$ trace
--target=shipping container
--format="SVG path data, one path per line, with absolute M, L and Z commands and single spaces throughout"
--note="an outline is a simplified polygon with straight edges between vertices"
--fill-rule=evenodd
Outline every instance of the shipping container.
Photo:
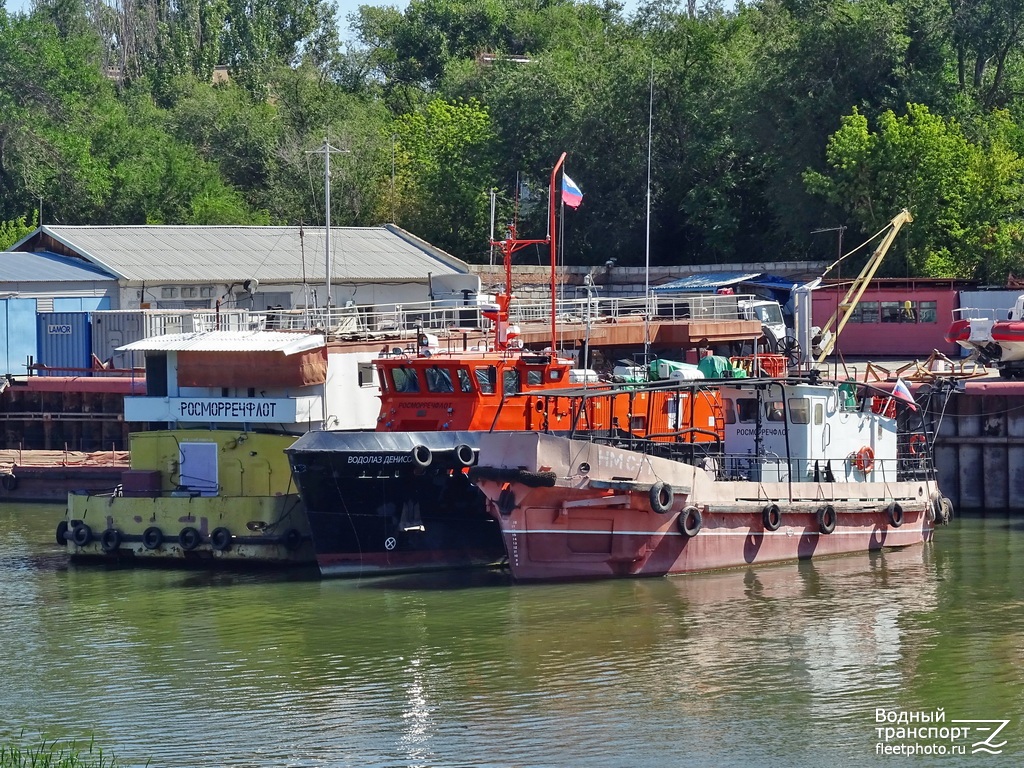
M 91 359 L 91 327 L 89 313 L 83 312 L 52 312 L 36 314 L 37 344 L 36 362 L 47 367 L 51 375 L 73 375 L 92 368 Z
M 29 358 L 34 358 L 36 354 L 36 311 L 37 305 L 35 299 L 6 298 L 0 300 L 0 343 L 3 347 L 0 351 L 0 374 L 25 375 Z

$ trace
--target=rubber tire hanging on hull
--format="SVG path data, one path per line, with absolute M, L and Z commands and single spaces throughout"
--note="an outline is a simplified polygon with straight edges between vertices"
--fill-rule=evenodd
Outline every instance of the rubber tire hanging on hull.
M 142 543 L 145 549 L 153 551 L 157 549 L 163 544 L 163 533 L 159 527 L 152 526 L 145 529 L 142 535 Z
M 224 527 L 218 527 L 213 530 L 210 536 L 211 547 L 216 551 L 224 552 L 230 549 L 232 541 L 232 536 L 230 530 Z
M 56 530 L 56 543 L 62 546 L 67 546 L 67 535 L 69 528 L 68 520 L 61 520 L 58 524 Z
M 114 528 L 104 529 L 100 537 L 100 545 L 103 552 L 110 554 L 115 553 L 120 547 L 122 541 L 122 537 L 120 531 Z
M 82 523 L 72 529 L 72 540 L 77 546 L 82 547 L 86 546 L 92 541 L 93 537 L 92 531 L 89 525 Z
M 894 501 L 887 507 L 887 514 L 890 525 L 895 528 L 902 526 L 904 519 L 904 513 L 902 507 L 899 503 Z
M 422 445 L 416 445 L 411 451 L 412 462 L 416 467 L 424 469 L 429 467 L 432 462 L 432 453 L 429 447 Z
M 661 514 L 667 513 L 671 510 L 674 500 L 674 491 L 671 485 L 667 483 L 659 481 L 651 486 L 649 493 L 649 500 L 652 511 Z
M 701 511 L 696 506 L 686 506 L 680 513 L 677 519 L 677 526 L 679 530 L 685 537 L 690 538 L 694 537 L 702 530 L 703 524 L 703 519 Z
M 816 517 L 819 531 L 823 534 L 831 534 L 835 530 L 837 523 L 837 515 L 833 505 L 826 505 L 817 510 Z
M 782 514 L 780 508 L 775 504 L 769 504 L 762 511 L 762 520 L 765 530 L 770 531 L 777 531 L 781 525 L 782 519 Z
M 197 529 L 189 526 L 182 529 L 178 536 L 178 541 L 183 551 L 193 551 L 199 546 L 202 540 L 201 535 Z
M 469 467 L 473 465 L 475 461 L 475 455 L 473 449 L 468 444 L 460 444 L 455 447 L 453 454 L 456 464 L 462 467 Z
M 16 475 L 12 474 L 5 474 L 0 477 L 0 485 L 2 485 L 3 489 L 7 491 L 15 491 L 18 487 L 18 479 Z

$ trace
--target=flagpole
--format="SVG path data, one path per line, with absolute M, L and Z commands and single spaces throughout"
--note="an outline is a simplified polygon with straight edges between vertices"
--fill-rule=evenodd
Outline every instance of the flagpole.
M 566 155 L 564 151 L 553 168 L 551 173 L 549 199 L 549 224 L 548 228 L 550 247 L 551 313 L 550 319 L 551 327 L 552 361 L 556 355 L 556 338 L 557 334 L 556 319 L 556 246 L 555 222 L 556 212 L 555 204 L 557 175 L 562 168 Z
M 646 309 L 645 314 L 644 360 L 645 374 L 649 380 L 650 348 L 650 324 L 651 306 L 649 280 L 650 256 L 651 210 L 651 173 L 652 157 L 654 62 L 652 57 L 651 66 L 649 106 L 648 144 L 647 167 L 646 208 L 645 280 L 645 289 L 644 293 Z

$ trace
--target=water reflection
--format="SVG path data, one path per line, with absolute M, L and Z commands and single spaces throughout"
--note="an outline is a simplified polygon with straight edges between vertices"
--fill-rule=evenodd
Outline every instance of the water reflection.
M 874 755 L 874 707 L 945 708 L 951 717 L 1007 717 L 1022 711 L 1024 604 L 1020 574 L 1024 534 L 1006 519 L 960 521 L 929 547 L 675 578 L 582 584 L 514 585 L 498 574 L 346 582 L 280 576 L 67 567 L 48 536 L 53 526 L 37 508 L 0 509 L 0 589 L 10 609 L 0 615 L 1 736 L 42 727 L 52 736 L 90 734 L 128 763 L 175 766 L 268 765 L 642 765 L 861 764 Z M 1019 728 L 1008 743 L 1024 746 Z

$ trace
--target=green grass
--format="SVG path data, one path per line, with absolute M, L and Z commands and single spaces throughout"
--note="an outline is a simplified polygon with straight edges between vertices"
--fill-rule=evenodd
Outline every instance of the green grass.
M 74 741 L 66 741 L 41 739 L 38 743 L 28 746 L 22 746 L 14 740 L 10 740 L 6 743 L 0 742 L 0 768 L 118 768 L 114 757 L 105 755 L 102 749 L 91 739 L 87 744 L 80 746 Z

